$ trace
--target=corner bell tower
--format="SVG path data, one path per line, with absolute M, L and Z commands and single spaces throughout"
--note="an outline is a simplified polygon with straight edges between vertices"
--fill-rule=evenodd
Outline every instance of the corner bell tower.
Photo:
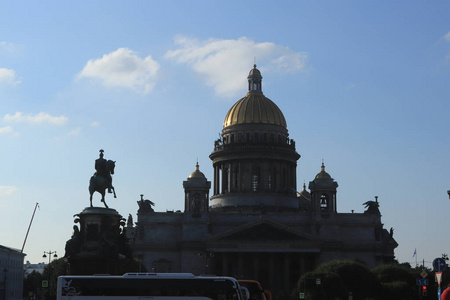
M 325 170 L 325 166 L 322 162 L 321 172 L 317 174 L 314 180 L 309 183 L 309 188 L 311 192 L 311 198 L 312 210 L 318 213 L 333 213 L 337 212 L 337 201 L 336 196 L 338 184 Z
M 199 169 L 198 161 L 196 164 L 195 171 L 190 174 L 186 181 L 183 181 L 183 185 L 185 192 L 185 212 L 199 213 L 208 211 L 209 205 L 208 201 L 209 199 L 209 191 L 211 187 L 211 182 L 207 180 L 203 173 Z

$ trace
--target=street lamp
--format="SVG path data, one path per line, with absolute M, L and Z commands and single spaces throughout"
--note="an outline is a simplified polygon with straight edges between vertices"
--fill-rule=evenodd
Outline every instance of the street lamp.
M 45 299 L 49 299 L 49 289 L 51 289 L 52 285 L 52 269 L 55 267 L 50 265 L 53 253 L 53 258 L 57 258 L 58 257 L 56 253 L 56 251 L 50 251 L 52 250 L 48 251 L 49 252 L 44 251 L 43 258 L 47 258 L 47 254 L 48 254 L 48 258 L 49 260 L 47 268 L 48 270 L 47 276 L 49 277 L 47 278 L 48 288 L 44 293 L 46 293 Z
M 54 258 L 57 258 L 58 257 L 56 253 L 56 251 L 47 251 L 49 252 L 44 251 L 44 253 L 42 257 L 45 258 L 47 258 L 47 255 L 45 254 L 48 254 L 49 260 L 49 265 L 51 261 L 51 258 L 52 256 L 50 255 L 54 254 L 53 257 Z

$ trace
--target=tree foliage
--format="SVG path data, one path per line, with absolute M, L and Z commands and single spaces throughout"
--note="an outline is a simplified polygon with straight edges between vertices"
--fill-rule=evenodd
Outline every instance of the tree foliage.
M 48 287 L 43 290 L 44 296 L 46 300 L 52 300 L 56 299 L 57 279 L 60 276 L 68 274 L 68 264 L 65 258 L 54 259 L 50 264 L 46 265 L 48 266 L 44 269 L 43 276 L 43 280 L 48 280 Z
M 42 294 L 42 278 L 43 278 L 42 274 L 36 271 L 34 271 L 24 278 L 23 291 L 23 298 L 26 299 L 32 298 L 39 299 L 41 294 Z
M 340 260 L 326 263 L 320 266 L 315 270 L 306 274 L 300 278 L 297 287 L 299 292 L 303 292 L 306 290 L 307 299 L 315 300 L 316 299 L 348 299 L 350 292 L 354 299 L 365 299 L 372 298 L 378 294 L 379 288 L 379 283 L 373 273 L 364 265 L 354 261 Z M 320 279 L 320 284 L 316 284 L 316 279 Z
M 307 294 L 307 299 L 343 299 L 348 293 L 348 291 L 340 276 L 333 272 L 319 272 L 313 271 L 305 274 L 301 277 L 297 284 L 297 289 L 296 294 L 300 292 Z M 320 284 L 316 283 L 320 279 Z
M 373 269 L 372 271 L 375 275 L 379 281 L 381 285 L 380 296 L 384 299 L 388 300 L 393 299 L 399 299 L 404 298 L 411 299 L 417 294 L 416 281 L 416 276 L 414 275 L 417 271 L 415 272 L 410 268 L 398 265 L 382 265 Z

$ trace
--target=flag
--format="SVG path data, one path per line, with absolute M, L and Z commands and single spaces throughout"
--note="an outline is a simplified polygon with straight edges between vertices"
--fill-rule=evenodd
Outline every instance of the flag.
M 413 257 L 415 257 L 417 253 L 416 254 L 416 250 L 415 248 L 413 255 Z

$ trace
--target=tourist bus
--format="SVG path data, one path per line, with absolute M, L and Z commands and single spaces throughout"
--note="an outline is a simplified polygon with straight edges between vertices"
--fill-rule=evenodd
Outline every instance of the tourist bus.
M 245 295 L 245 288 L 241 289 L 237 280 L 231 277 L 199 276 L 195 276 L 189 273 L 128 273 L 122 276 L 99 275 L 85 276 L 61 276 L 58 278 L 57 291 L 57 300 L 212 300 L 249 300 Z
M 249 292 L 249 297 L 247 297 L 251 300 L 272 300 L 272 295 L 270 291 L 268 290 L 264 290 L 259 282 L 254 280 L 249 280 L 239 279 L 238 281 L 242 290 L 242 288 L 247 288 Z

